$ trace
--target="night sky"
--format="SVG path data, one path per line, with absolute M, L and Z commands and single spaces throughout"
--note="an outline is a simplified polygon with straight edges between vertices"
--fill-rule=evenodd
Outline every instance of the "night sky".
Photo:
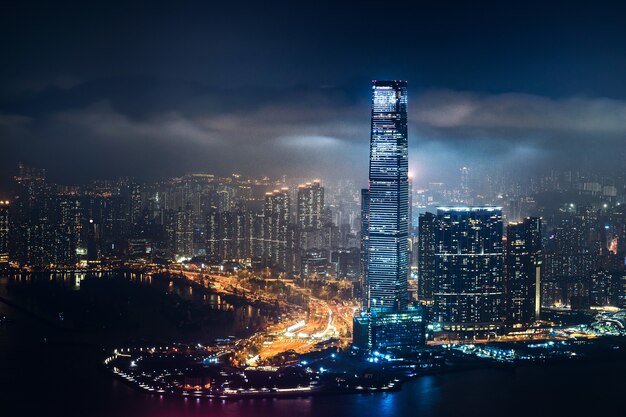
M 90 179 L 126 175 L 151 179 L 197 171 L 295 177 L 346 176 L 365 181 L 367 177 L 370 83 L 372 79 L 406 79 L 409 83 L 409 131 L 411 165 L 420 180 L 453 178 L 462 164 L 498 164 L 519 169 L 554 166 L 574 168 L 581 165 L 609 168 L 624 159 L 626 148 L 626 7 L 616 2 L 515 2 L 406 2 L 351 3 L 325 2 L 146 2 L 141 6 L 127 2 L 49 2 L 7 1 L 0 9 L 0 144 L 0 186 L 5 186 L 19 161 L 47 169 L 51 180 L 80 184 Z

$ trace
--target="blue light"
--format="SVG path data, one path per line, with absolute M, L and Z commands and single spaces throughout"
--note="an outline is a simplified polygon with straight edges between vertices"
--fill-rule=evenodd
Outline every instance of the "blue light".
M 365 283 L 367 287 L 371 309 L 375 311 L 399 307 L 403 309 L 406 305 L 406 294 L 408 271 L 408 245 L 406 237 L 408 213 L 408 146 L 407 123 L 407 86 L 405 81 L 374 81 L 372 88 L 372 108 L 370 147 L 369 186 L 367 202 L 369 210 L 368 225 L 369 238 L 367 242 L 367 266 Z

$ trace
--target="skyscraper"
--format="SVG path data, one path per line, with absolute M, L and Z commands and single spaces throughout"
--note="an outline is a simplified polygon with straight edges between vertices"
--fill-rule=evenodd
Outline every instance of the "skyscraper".
M 9 212 L 10 202 L 7 200 L 0 200 L 0 270 L 8 266 L 9 258 Z
M 138 223 L 141 216 L 142 209 L 142 205 L 141 186 L 137 183 L 133 181 L 129 184 L 130 204 L 130 222 L 132 226 Z
M 221 259 L 225 260 L 229 260 L 233 259 L 234 224 L 234 217 L 232 212 L 228 211 L 224 211 L 220 213 L 219 231 L 218 233 L 220 241 L 219 246 L 219 251 Z
M 322 221 L 324 206 L 324 189 L 321 185 L 319 179 L 312 182 L 304 184 L 302 184 L 298 187 L 297 198 L 297 224 L 300 230 L 311 229 L 320 229 L 322 225 Z
M 191 204 L 187 204 L 184 209 L 179 209 L 175 215 L 175 251 L 177 256 L 189 258 L 193 257 L 193 226 L 192 209 Z
M 412 236 L 414 231 L 413 205 L 413 181 L 412 174 L 409 174 L 408 179 L 408 227 L 409 235 Z
M 208 211 L 206 218 L 206 227 L 205 231 L 206 243 L 206 255 L 213 259 L 218 259 L 221 255 L 219 250 L 221 237 L 220 234 L 220 214 L 218 208 L 213 205 Z
M 424 344 L 424 322 L 421 309 L 408 308 L 407 280 L 408 276 L 408 151 L 407 128 L 407 85 L 405 81 L 374 81 L 372 98 L 369 178 L 369 189 L 362 192 L 362 247 L 365 251 L 365 274 L 362 313 L 354 319 L 354 346 L 364 349 L 405 349 Z
M 508 223 L 507 228 L 506 253 L 505 265 L 506 269 L 507 308 L 507 323 L 514 327 L 523 327 L 528 325 L 539 318 L 541 304 L 540 299 L 541 287 L 540 282 L 541 272 L 541 252 L 542 248 L 541 235 L 541 219 L 536 217 L 529 217 L 518 223 Z
M 369 189 L 362 189 L 361 192 L 361 255 L 360 253 L 361 261 L 361 272 L 364 284 L 367 276 L 368 249 L 369 235 Z M 363 286 L 362 293 L 363 299 L 362 305 L 367 307 L 368 303 L 367 298 L 369 295 L 365 285 Z
M 287 257 L 287 231 L 289 222 L 290 206 L 289 188 L 283 188 L 266 193 L 264 204 L 264 246 L 265 254 L 271 261 L 273 265 L 285 269 Z
M 83 247 L 82 230 L 82 211 L 80 202 L 78 198 L 71 196 L 59 196 L 56 203 L 57 207 L 54 222 L 55 223 L 53 253 L 53 258 L 56 264 L 69 265 L 76 263 L 78 260 L 77 254 L 82 251 Z
M 502 330 L 504 319 L 504 301 L 503 228 L 501 207 L 484 207 L 438 207 L 436 223 L 433 229 L 435 235 L 435 275 L 433 292 L 434 298 L 434 319 L 440 324 L 442 331 L 451 332 L 466 337 L 482 337 Z
M 421 301 L 432 301 L 433 297 L 433 292 L 435 277 L 435 257 L 437 218 L 433 213 L 428 212 L 419 215 L 418 232 L 418 299 Z
M 247 234 L 248 236 L 247 221 L 248 214 L 247 212 L 242 204 L 238 204 L 237 207 L 232 210 L 233 214 L 233 251 L 232 258 L 237 259 L 243 259 L 248 257 Z
M 304 260 L 306 252 L 312 250 L 316 253 L 324 247 L 323 240 L 322 226 L 324 225 L 324 189 L 321 185 L 319 180 L 298 185 L 297 195 L 296 218 L 296 226 L 293 232 L 294 241 L 290 242 L 288 250 L 290 260 L 287 263 L 293 273 L 300 274 L 305 265 L 300 265 L 300 259 Z
M 370 311 L 379 311 L 401 310 L 407 307 L 408 300 L 407 286 L 408 270 L 408 149 L 407 126 L 407 85 L 405 81 L 374 81 L 371 114 L 371 130 L 369 176 L 369 223 L 366 286 L 368 307 Z

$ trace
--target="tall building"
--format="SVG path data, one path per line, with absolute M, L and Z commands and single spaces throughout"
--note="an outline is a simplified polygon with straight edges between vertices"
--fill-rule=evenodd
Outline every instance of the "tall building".
M 435 275 L 433 292 L 434 300 L 434 320 L 439 323 L 443 331 L 455 333 L 463 337 L 481 337 L 499 332 L 503 329 L 504 315 L 504 267 L 502 211 L 500 207 L 442 207 L 438 208 L 435 231 Z
M 9 221 L 9 214 L 10 202 L 7 200 L 0 200 L 0 270 L 5 268 L 8 266 L 9 258 L 9 230 L 10 226 Z
M 367 294 L 367 309 L 371 311 L 401 310 L 407 307 L 408 299 L 407 287 L 408 271 L 408 151 L 407 124 L 407 85 L 405 81 L 374 81 L 372 98 L 369 179 L 369 217 L 367 271 L 365 286 Z
M 407 128 L 407 84 L 403 81 L 374 81 L 372 101 L 369 179 L 369 189 L 362 192 L 362 229 L 362 247 L 366 252 L 363 306 L 362 313 L 354 318 L 354 346 L 367 350 L 378 349 L 406 349 L 424 344 L 424 319 L 421 309 L 409 308 L 407 282 L 409 265 L 408 250 L 408 151 Z
M 289 239 L 287 270 L 291 273 L 301 274 L 306 268 L 301 262 L 309 258 L 304 255 L 309 251 L 319 251 L 324 247 L 322 227 L 324 226 L 324 189 L 321 185 L 319 180 L 299 185 L 297 190 L 296 223 L 293 229 L 295 240 Z M 328 252 L 324 257 L 325 260 L 328 256 Z
M 80 202 L 78 198 L 71 196 L 61 196 L 56 203 L 55 217 L 53 221 L 55 223 L 54 234 L 53 257 L 55 264 L 68 265 L 75 264 L 78 260 L 78 254 L 84 254 L 82 226 L 82 211 Z
M 409 235 L 413 235 L 414 229 L 413 206 L 413 181 L 412 174 L 409 174 L 408 179 L 408 223 Z
M 241 259 L 248 258 L 248 244 L 247 240 L 248 232 L 248 220 L 247 222 L 248 213 L 242 205 L 238 205 L 233 211 L 233 217 L 232 221 L 233 225 L 233 230 L 232 237 L 233 235 L 232 250 L 232 258 L 240 260 Z
M 234 258 L 233 253 L 234 231 L 234 217 L 232 212 L 228 211 L 224 211 L 220 213 L 219 232 L 218 231 L 219 240 L 219 253 L 222 260 L 230 260 Z
M 220 215 L 217 207 L 212 206 L 208 211 L 206 218 L 206 227 L 205 231 L 206 247 L 206 254 L 209 258 L 218 259 L 220 256 L 220 243 L 221 239 L 220 232 Z
M 190 204 L 187 204 L 184 209 L 177 211 L 175 215 L 175 253 L 180 257 L 192 258 L 194 254 L 193 249 L 193 226 L 192 209 Z
M 435 256 L 437 221 L 437 217 L 432 213 L 426 213 L 420 214 L 418 226 L 418 246 L 417 250 L 418 254 L 418 300 L 423 301 L 432 301 L 435 277 Z
M 361 259 L 361 272 L 364 282 L 367 275 L 367 260 L 369 236 L 369 189 L 361 189 L 361 194 L 361 251 L 360 255 Z M 363 297 L 369 296 L 364 286 L 363 291 Z M 367 305 L 367 299 L 363 298 L 363 305 Z
M 142 214 L 142 205 L 141 186 L 137 183 L 133 181 L 129 184 L 130 210 L 130 222 L 132 226 L 138 223 Z
M 264 224 L 265 222 L 264 213 L 262 212 L 253 211 L 249 213 L 248 220 L 248 238 L 249 256 L 254 259 L 259 259 L 263 257 L 265 253 L 265 234 L 264 236 L 265 229 Z
M 53 262 L 52 247 L 54 243 L 52 218 L 54 203 L 51 195 L 50 188 L 45 179 L 45 171 L 26 167 L 20 164 L 18 175 L 14 176 L 17 186 L 17 193 L 13 205 L 13 226 L 10 230 L 10 240 L 12 256 L 16 261 L 30 265 L 39 267 L 48 265 Z
M 549 238 L 546 243 L 542 269 L 542 292 L 541 296 L 542 304 L 547 307 L 557 305 L 568 305 L 574 308 L 588 308 L 590 304 L 591 274 L 598 269 L 599 254 L 602 246 L 599 241 L 598 234 L 598 222 L 597 215 L 588 207 L 575 207 L 572 212 L 566 213 L 549 233 Z
M 300 230 L 311 229 L 320 229 L 322 225 L 324 206 L 324 189 L 321 185 L 319 180 L 316 180 L 310 183 L 303 184 L 298 187 L 297 198 L 297 224 Z
M 265 255 L 272 263 L 272 265 L 281 268 L 285 268 L 287 261 L 287 235 L 290 211 L 290 204 L 289 189 L 285 187 L 271 192 L 266 193 L 264 205 L 264 245 Z
M 541 292 L 541 256 L 542 250 L 541 219 L 536 217 L 529 217 L 518 223 L 508 223 L 507 228 L 506 251 L 505 257 L 507 304 L 507 323 L 514 327 L 524 327 L 539 319 L 541 304 L 540 296 Z

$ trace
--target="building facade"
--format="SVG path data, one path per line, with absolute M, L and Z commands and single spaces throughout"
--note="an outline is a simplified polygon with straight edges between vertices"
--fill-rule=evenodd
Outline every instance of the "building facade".
M 297 195 L 297 222 L 298 228 L 302 230 L 309 229 L 321 229 L 323 222 L 324 200 L 324 189 L 318 179 L 312 182 L 299 185 Z
M 437 217 L 432 213 L 428 213 L 419 214 L 418 233 L 418 246 L 417 250 L 418 264 L 418 300 L 423 301 L 432 301 L 435 277 L 435 257 Z
M 407 85 L 405 81 L 373 81 L 369 177 L 369 207 L 367 269 L 365 288 L 369 311 L 386 311 L 401 310 L 407 307 L 408 299 L 407 287 L 408 271 L 408 150 L 407 123 Z
M 271 261 L 272 265 L 281 268 L 285 268 L 287 261 L 287 236 L 290 212 L 290 198 L 288 188 L 282 188 L 266 193 L 265 197 L 263 214 L 264 228 L 264 245 L 265 257 Z
M 9 214 L 10 202 L 7 200 L 0 200 L 0 271 L 8 266 L 10 256 L 9 255 L 9 246 L 10 218 Z
M 435 276 L 433 289 L 434 307 L 434 319 L 443 331 L 457 334 L 463 337 L 480 337 L 501 332 L 504 326 L 505 304 L 503 233 L 502 211 L 500 207 L 442 207 L 438 208 L 435 228 L 434 265 Z
M 361 235 L 364 265 L 363 305 L 361 313 L 354 318 L 354 346 L 367 351 L 374 349 L 409 349 L 422 345 L 425 341 L 424 317 L 421 308 L 408 308 L 409 297 L 407 283 L 409 268 L 408 230 L 409 224 L 407 110 L 407 86 L 405 81 L 374 81 L 372 100 L 369 181 L 369 188 L 362 191 Z
M 525 327 L 540 318 L 541 301 L 540 297 L 541 293 L 542 237 L 542 222 L 540 218 L 534 217 L 528 217 L 517 223 L 508 223 L 507 229 L 505 265 L 506 269 L 506 279 L 507 323 L 513 327 Z

